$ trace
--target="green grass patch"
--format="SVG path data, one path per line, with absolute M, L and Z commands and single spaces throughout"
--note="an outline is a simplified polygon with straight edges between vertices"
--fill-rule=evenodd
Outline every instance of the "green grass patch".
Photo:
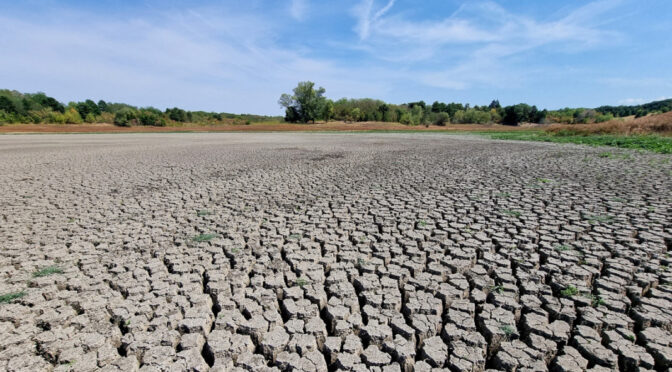
M 25 291 L 21 291 L 21 292 L 8 293 L 6 294 L 0 295 L 0 304 L 4 303 L 8 303 L 16 299 L 24 297 L 26 295 Z
M 515 131 L 510 132 L 486 133 L 480 133 L 493 139 L 508 140 L 535 141 L 561 143 L 566 143 L 583 144 L 593 146 L 608 146 L 621 148 L 646 150 L 658 153 L 668 154 L 672 154 L 672 137 L 659 136 L 655 135 L 633 135 L 629 136 L 619 135 L 579 135 L 569 132 L 550 133 L 539 131 Z M 602 153 L 597 156 L 608 158 L 614 157 L 612 153 Z
M 554 246 L 554 249 L 558 251 L 567 251 L 571 250 L 571 247 L 569 245 L 565 244 L 560 244 L 562 245 L 558 245 Z
M 206 242 L 211 240 L 217 237 L 217 235 L 215 234 L 210 233 L 208 234 L 200 234 L 196 236 L 192 237 L 192 240 L 196 242 Z
M 197 216 L 200 217 L 207 216 L 212 214 L 212 212 L 208 210 L 201 210 L 197 211 Z
M 509 338 L 512 336 L 516 333 L 516 329 L 513 326 L 509 325 L 501 325 L 500 328 L 500 330 L 504 333 L 507 338 Z
M 576 295 L 579 293 L 577 288 L 573 286 L 570 285 L 561 291 L 560 294 L 565 297 L 571 297 Z
M 302 288 L 309 283 L 308 282 L 306 279 L 302 278 L 297 278 L 296 282 L 296 286 L 297 285 Z
M 498 294 L 502 294 L 503 292 L 503 286 L 499 285 L 493 285 L 495 286 L 491 286 L 490 289 L 493 292 L 497 292 Z
M 508 210 L 502 210 L 502 213 L 507 215 L 515 217 L 519 217 L 521 216 L 521 212 L 513 210 Z
M 55 266 L 50 266 L 42 269 L 33 273 L 33 277 L 43 277 L 56 274 L 62 274 L 64 270 L 59 267 Z

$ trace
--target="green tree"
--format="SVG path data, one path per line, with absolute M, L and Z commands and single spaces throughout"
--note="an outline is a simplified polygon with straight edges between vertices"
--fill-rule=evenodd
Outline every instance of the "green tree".
M 7 113 L 15 113 L 18 111 L 17 110 L 13 102 L 8 98 L 4 96 L 0 96 L 0 110 L 4 111 Z
M 527 104 L 522 103 L 512 106 L 508 106 L 504 108 L 504 116 L 502 120 L 504 124 L 509 125 L 517 125 L 522 122 L 534 122 L 538 121 L 538 111 L 536 106 L 531 106 Z
M 126 126 L 128 127 L 132 125 L 137 123 L 137 116 L 136 112 L 132 109 L 128 108 L 123 108 L 116 113 L 114 119 L 114 124 L 120 126 Z
M 434 122 L 435 125 L 444 126 L 448 123 L 450 122 L 450 117 L 447 112 L 438 112 L 435 117 Z
M 351 120 L 355 122 L 359 121 L 361 117 L 361 111 L 359 107 L 352 109 L 352 110 L 350 114 Z
M 321 87 L 317 89 L 314 88 L 315 83 L 308 81 L 303 82 L 299 82 L 296 88 L 293 89 L 293 95 L 286 94 L 282 94 L 278 102 L 282 106 L 286 108 L 286 118 L 296 121 L 306 123 L 310 121 L 314 122 L 324 113 L 320 111 L 323 108 L 326 98 L 324 97 L 325 89 Z
M 108 110 L 108 104 L 103 100 L 99 100 L 97 104 L 98 107 L 101 112 L 107 112 Z
M 333 116 L 334 118 L 334 103 L 332 100 L 326 99 L 324 102 L 322 109 L 322 117 L 327 123 Z
M 381 121 L 385 122 L 389 120 L 388 117 L 388 113 L 390 110 L 390 108 L 388 104 L 382 103 L 384 104 L 379 105 L 378 108 L 379 113 L 380 111 L 381 117 Z

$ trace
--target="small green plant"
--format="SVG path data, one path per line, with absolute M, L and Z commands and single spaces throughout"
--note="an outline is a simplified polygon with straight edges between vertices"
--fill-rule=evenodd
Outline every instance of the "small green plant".
M 558 251 L 567 251 L 571 250 L 571 247 L 569 245 L 565 244 L 560 244 L 562 245 L 558 245 L 554 246 L 554 249 Z
M 507 324 L 500 326 L 500 330 L 504 333 L 507 339 L 509 339 L 516 333 L 516 329 L 512 326 Z
M 196 242 L 206 242 L 211 240 L 217 237 L 217 235 L 215 234 L 209 233 L 207 234 L 200 234 L 196 236 L 195 236 L 191 239 Z
M 598 157 L 603 158 L 613 158 L 614 156 L 615 155 L 610 152 L 603 152 L 598 154 Z
M 540 183 L 548 183 L 552 182 L 552 180 L 543 178 L 540 178 L 536 180 Z
M 427 222 L 423 221 L 425 220 L 421 220 L 418 222 L 418 226 L 423 227 L 427 226 Z
M 200 217 L 207 216 L 213 214 L 208 210 L 200 210 L 198 211 L 197 212 L 197 216 Z
M 65 363 L 62 363 L 62 365 L 71 367 L 75 365 L 76 364 L 76 360 L 72 359 L 74 360 L 71 360 Z
M 16 299 L 24 297 L 26 294 L 25 290 L 20 292 L 9 293 L 1 295 L 0 296 L 0 304 L 4 303 L 8 303 Z
M 500 294 L 503 293 L 503 286 L 499 285 L 493 285 L 495 286 L 491 286 L 490 289 L 491 291 L 496 292 Z
M 239 248 L 235 247 L 233 247 L 233 249 L 232 247 L 230 251 L 231 253 L 232 254 L 237 254 L 239 252 Z
M 76 221 L 75 218 L 69 218 L 68 221 L 68 223 L 74 223 Z
M 617 202 L 622 203 L 626 202 L 626 199 L 620 198 L 621 197 L 617 197 L 610 199 L 614 202 Z
M 570 297 L 574 296 L 578 294 L 578 289 L 575 287 L 571 285 L 561 291 L 560 294 L 565 297 Z
M 361 267 L 360 268 L 366 265 L 367 263 L 367 261 L 366 260 L 362 258 L 358 258 L 357 261 L 357 267 Z
M 129 327 L 131 325 L 131 321 L 130 319 L 126 319 L 128 320 L 124 321 L 124 325 L 125 327 Z
M 625 336 L 626 338 L 627 339 L 632 342 L 635 342 L 635 338 L 634 335 L 630 334 L 629 334 Z
M 293 240 L 298 240 L 302 237 L 301 236 L 300 234 L 292 234 L 288 236 L 288 239 Z
M 502 213 L 504 213 L 504 214 L 516 217 L 520 217 L 521 216 L 521 212 L 513 210 L 510 210 L 506 209 L 508 210 L 503 210 Z
M 506 198 L 510 197 L 510 194 L 507 192 L 503 192 L 495 194 L 496 197 L 502 198 Z
M 302 278 L 297 278 L 296 282 L 296 286 L 297 285 L 302 288 L 309 283 L 308 282 L 306 279 Z
M 43 277 L 55 274 L 62 274 L 63 270 L 60 268 L 56 266 L 49 266 L 33 273 L 32 276 L 35 277 Z
M 597 307 L 605 304 L 605 302 L 602 298 L 598 296 L 594 296 L 591 301 L 592 308 L 593 307 Z

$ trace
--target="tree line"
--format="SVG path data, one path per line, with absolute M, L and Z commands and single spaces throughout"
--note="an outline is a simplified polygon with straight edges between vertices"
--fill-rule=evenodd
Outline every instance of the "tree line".
M 22 93 L 6 89 L 0 91 L 0 123 L 47 123 L 68 124 L 91 123 L 113 123 L 120 126 L 142 125 L 151 126 L 165 126 L 172 123 L 223 124 L 248 124 L 254 122 L 281 120 L 283 118 L 258 115 L 222 113 L 198 111 L 189 111 L 178 108 L 170 108 L 163 111 L 153 107 L 137 107 L 122 103 L 109 103 L 103 100 L 94 101 L 90 99 L 79 102 L 71 102 L 66 105 L 43 93 Z
M 566 108 L 558 110 L 539 110 L 536 106 L 523 103 L 502 107 L 498 100 L 494 100 L 488 105 L 481 106 L 458 103 L 446 103 L 435 101 L 430 105 L 422 101 L 394 104 L 371 98 L 353 99 L 344 98 L 334 101 L 325 97 L 326 90 L 322 87 L 316 88 L 313 82 L 308 81 L 299 83 L 291 94 L 282 94 L 278 102 L 285 110 L 285 121 L 306 123 L 318 120 L 340 120 L 348 122 L 367 121 L 394 122 L 411 125 L 433 124 L 438 125 L 472 123 L 476 124 L 495 123 L 514 125 L 521 123 L 595 123 L 632 115 L 641 116 L 672 111 L 672 99 L 634 106 L 603 106 L 595 109 L 583 108 Z
M 291 94 L 282 94 L 278 103 L 285 108 L 284 120 L 288 122 L 308 122 L 336 120 L 348 122 L 366 121 L 397 122 L 409 125 L 439 125 L 469 123 L 498 123 L 512 125 L 525 122 L 536 123 L 595 123 L 628 116 L 641 116 L 672 111 L 672 99 L 631 106 L 602 106 L 595 108 L 567 108 L 556 110 L 539 110 L 536 106 L 523 103 L 503 107 L 497 99 L 484 106 L 456 103 L 445 103 L 436 101 L 431 104 L 421 101 L 398 104 L 387 103 L 381 100 L 368 98 L 355 99 L 345 98 L 334 101 L 326 97 L 324 88 L 316 88 L 314 82 L 306 81 L 298 84 Z M 63 124 L 92 123 L 112 123 L 122 126 L 140 125 L 161 126 L 179 123 L 216 124 L 246 124 L 265 121 L 281 121 L 282 117 L 197 111 L 190 111 L 175 107 L 162 110 L 151 107 L 138 107 L 122 103 L 88 100 L 64 104 L 44 93 L 22 93 L 6 89 L 0 91 L 0 123 L 59 123 Z

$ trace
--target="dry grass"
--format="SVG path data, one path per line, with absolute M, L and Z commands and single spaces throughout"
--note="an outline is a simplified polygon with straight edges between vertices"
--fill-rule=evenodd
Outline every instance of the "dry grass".
M 558 134 L 569 134 L 586 135 L 603 134 L 626 135 L 640 135 L 655 134 L 668 136 L 672 136 L 672 112 L 661 114 L 648 116 L 626 121 L 617 119 L 602 123 L 594 124 L 555 124 L 546 129 L 547 132 Z

